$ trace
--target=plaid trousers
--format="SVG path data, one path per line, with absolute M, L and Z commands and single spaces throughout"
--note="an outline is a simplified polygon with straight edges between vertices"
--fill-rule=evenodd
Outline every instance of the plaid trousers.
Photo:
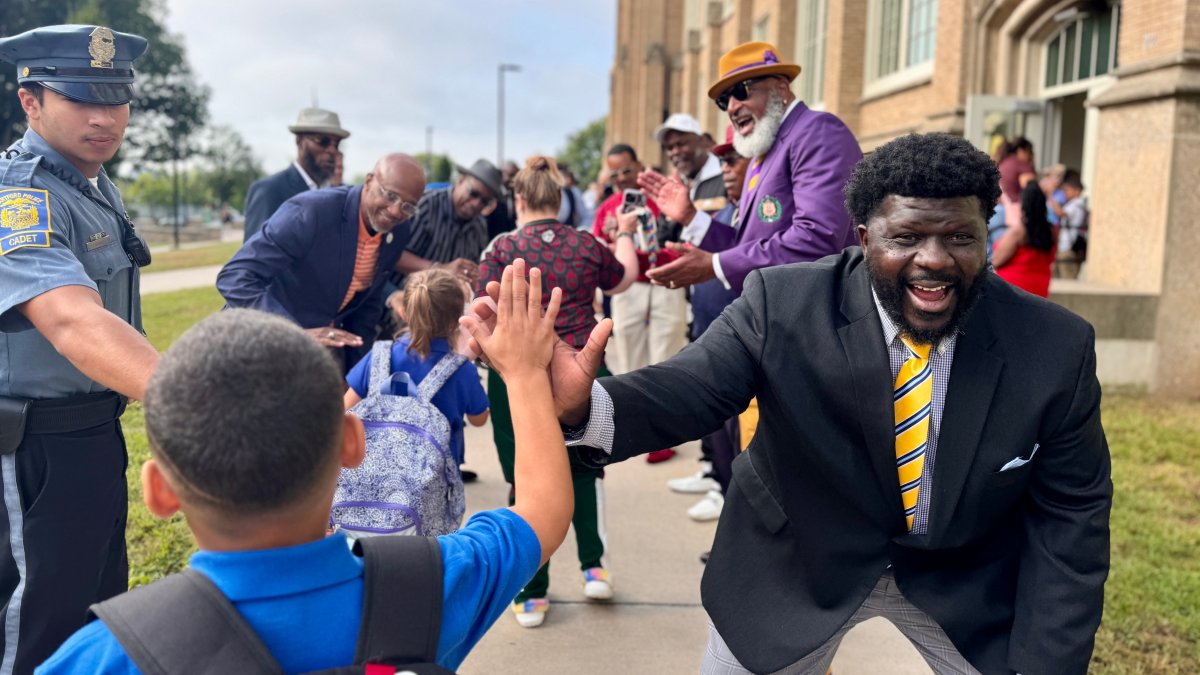
M 972 667 L 953 645 L 946 634 L 932 618 L 905 599 L 896 585 L 892 573 L 888 570 L 881 577 L 873 590 L 860 607 L 832 636 L 816 649 L 796 662 L 776 672 L 781 675 L 824 675 L 828 670 L 842 639 L 851 628 L 868 619 L 881 616 L 893 623 L 912 643 L 937 675 L 979 675 L 979 671 Z M 710 621 L 708 643 L 700 671 L 701 675 L 745 675 L 749 673 L 730 651 Z

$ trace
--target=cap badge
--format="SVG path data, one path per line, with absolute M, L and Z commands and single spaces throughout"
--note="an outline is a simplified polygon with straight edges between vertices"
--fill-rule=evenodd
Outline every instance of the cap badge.
M 22 77 L 28 77 L 30 72 L 30 70 L 27 66 L 22 69 Z
M 111 30 L 105 27 L 97 27 L 91 32 L 88 50 L 91 60 L 91 68 L 113 68 L 112 60 L 116 53 L 114 36 Z

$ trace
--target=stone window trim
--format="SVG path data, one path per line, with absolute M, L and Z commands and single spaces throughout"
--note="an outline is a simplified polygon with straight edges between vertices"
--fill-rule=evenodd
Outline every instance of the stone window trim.
M 871 100 L 931 82 L 936 48 L 937 2 L 928 0 L 868 0 L 868 11 L 866 51 L 864 62 L 863 101 Z M 897 50 L 891 57 L 887 72 L 880 73 L 883 52 L 885 9 L 889 9 L 892 22 L 889 32 Z M 914 9 L 923 9 L 926 26 L 910 26 Z M 915 30 L 920 33 L 934 31 L 921 38 L 931 42 L 914 47 L 910 44 Z M 915 48 L 923 59 L 919 62 L 910 64 L 910 50 Z

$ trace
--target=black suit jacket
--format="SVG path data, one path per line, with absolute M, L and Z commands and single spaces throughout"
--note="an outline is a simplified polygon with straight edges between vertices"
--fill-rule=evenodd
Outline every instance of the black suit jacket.
M 248 189 L 244 217 L 244 241 L 248 241 L 252 236 L 261 230 L 263 225 L 286 200 L 310 188 L 293 163 L 282 171 L 254 182 Z
M 755 672 L 774 671 L 795 662 L 825 641 L 854 613 L 890 564 L 902 594 L 940 624 L 961 653 L 982 673 L 1086 673 L 1101 612 L 1108 565 L 1108 518 L 1111 501 L 1109 454 L 1100 421 L 1100 390 L 1096 377 L 1092 326 L 1056 305 L 1016 289 L 988 271 L 979 278 L 984 294 L 956 344 L 935 461 L 928 534 L 912 535 L 906 532 L 894 457 L 892 379 L 882 330 L 861 251 L 856 247 L 816 262 L 769 268 L 752 273 L 744 291 L 698 340 L 669 361 L 601 382 L 616 406 L 614 442 L 611 462 L 704 436 L 757 398 L 761 419 L 751 447 L 734 461 L 732 481 L 702 583 L 703 603 L 720 635 L 742 663 Z M 1035 443 L 1041 445 L 1031 461 L 1017 469 L 999 471 L 1010 459 L 1029 457 Z

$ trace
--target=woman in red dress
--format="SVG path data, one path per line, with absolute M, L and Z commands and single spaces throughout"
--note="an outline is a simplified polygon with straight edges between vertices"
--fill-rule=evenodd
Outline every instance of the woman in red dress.
M 1046 198 L 1037 182 L 1030 182 L 1020 191 L 1020 202 L 1011 202 L 1004 196 L 1007 229 L 996 242 L 991 259 L 997 274 L 1012 284 L 1041 297 L 1048 296 L 1052 268 L 1055 258 L 1055 234 L 1047 218 Z

